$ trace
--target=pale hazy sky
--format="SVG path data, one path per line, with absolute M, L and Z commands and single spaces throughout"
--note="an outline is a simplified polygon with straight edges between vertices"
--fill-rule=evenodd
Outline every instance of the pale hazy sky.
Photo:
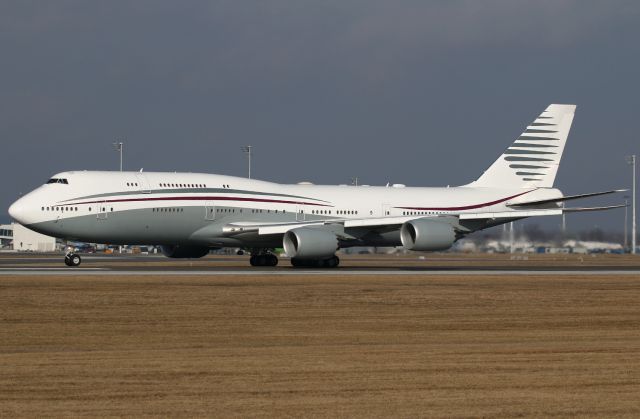
M 631 174 L 623 155 L 640 152 L 640 137 L 636 131 L 640 114 L 640 1 L 373 1 L 5 1 L 0 2 L 0 140 L 5 185 L 0 196 L 0 220 L 9 221 L 6 210 L 13 200 L 44 182 L 54 172 L 76 169 L 118 169 L 118 157 L 110 144 L 117 139 L 125 139 L 125 169 L 152 171 L 191 171 L 244 175 L 247 167 L 239 146 L 252 143 L 255 151 L 253 170 L 255 177 L 282 182 L 348 183 L 353 175 L 368 184 L 400 183 L 428 186 L 464 184 L 477 178 L 548 103 L 574 103 L 579 106 L 555 185 L 569 194 L 629 186 Z M 597 225 L 622 230 L 622 210 L 615 212 L 570 216 L 569 225 L 576 228 Z M 593 203 L 621 201 L 619 197 Z

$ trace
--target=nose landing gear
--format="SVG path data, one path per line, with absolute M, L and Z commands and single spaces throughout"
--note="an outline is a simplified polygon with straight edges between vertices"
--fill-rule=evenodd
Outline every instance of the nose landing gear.
M 64 261 L 67 266 L 72 267 L 76 267 L 80 265 L 81 263 L 81 258 L 78 254 L 72 253 L 67 253 L 65 256 Z

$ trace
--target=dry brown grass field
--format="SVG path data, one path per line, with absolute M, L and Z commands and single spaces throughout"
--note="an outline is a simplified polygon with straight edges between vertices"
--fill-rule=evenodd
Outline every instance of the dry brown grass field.
M 210 276 L 158 277 L 148 276 L 34 277 L 0 276 L 0 416 L 213 416 L 472 417 L 555 416 L 640 417 L 640 275 L 552 276 L 419 276 L 277 276 L 271 276 Z

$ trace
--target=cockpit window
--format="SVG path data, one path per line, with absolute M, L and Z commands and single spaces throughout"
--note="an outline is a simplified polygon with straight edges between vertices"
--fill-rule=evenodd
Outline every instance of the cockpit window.
M 61 178 L 52 178 L 47 181 L 47 184 L 58 183 L 64 184 L 68 184 L 68 183 L 67 179 Z

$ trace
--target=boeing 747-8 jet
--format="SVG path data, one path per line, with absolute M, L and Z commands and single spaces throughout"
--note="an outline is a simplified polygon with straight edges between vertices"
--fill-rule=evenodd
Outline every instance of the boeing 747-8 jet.
M 477 180 L 459 187 L 337 186 L 302 184 L 280 184 L 244 178 L 210 174 L 187 173 L 70 171 L 56 174 L 43 185 L 16 201 L 8 210 L 16 221 L 37 232 L 69 240 L 113 244 L 158 244 L 166 256 L 177 258 L 196 258 L 204 256 L 213 248 L 237 247 L 249 250 L 252 266 L 274 266 L 279 262 L 272 249 L 283 247 L 293 266 L 335 267 L 340 262 L 335 253 L 338 249 L 353 246 L 402 246 L 408 250 L 433 251 L 448 249 L 459 239 L 472 232 L 526 217 L 561 214 L 568 212 L 609 209 L 619 207 L 565 208 L 565 201 L 617 192 L 613 190 L 580 195 L 566 196 L 553 185 L 575 112 L 575 105 L 549 105 Z M 67 254 L 64 261 L 70 266 L 78 266 L 82 260 L 78 254 Z

